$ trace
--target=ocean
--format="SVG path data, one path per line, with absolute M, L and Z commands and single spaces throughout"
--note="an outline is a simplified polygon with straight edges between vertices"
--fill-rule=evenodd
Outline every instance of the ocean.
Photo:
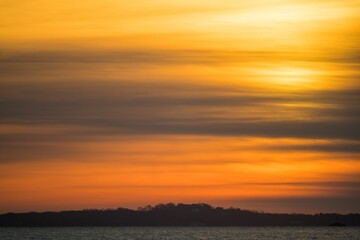
M 360 227 L 54 227 L 48 228 L 0 228 L 0 239 L 4 240 L 95 240 L 165 240 L 169 239 L 182 240 L 200 239 L 203 240 L 211 239 L 216 240 L 222 239 L 227 240 L 257 240 L 261 239 L 272 240 L 280 240 L 284 239 L 299 240 L 356 240 L 360 239 Z

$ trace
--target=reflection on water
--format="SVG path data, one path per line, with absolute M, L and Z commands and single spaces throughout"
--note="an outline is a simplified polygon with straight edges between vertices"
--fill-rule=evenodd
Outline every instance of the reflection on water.
M 317 227 L 225 227 L 133 227 L 129 228 L 123 227 L 95 227 L 93 228 L 6 228 L 0 229 L 0 239 L 5 240 L 28 240 L 32 239 L 41 240 L 109 240 L 161 240 L 169 239 L 182 240 L 188 239 L 217 240 L 221 239 L 232 240 L 258 240 L 262 239 L 271 240 L 280 240 L 284 239 L 301 240 L 319 239 L 324 240 L 341 240 L 339 239 L 354 240 L 359 239 L 360 233 L 360 229 L 351 227 L 341 228 Z

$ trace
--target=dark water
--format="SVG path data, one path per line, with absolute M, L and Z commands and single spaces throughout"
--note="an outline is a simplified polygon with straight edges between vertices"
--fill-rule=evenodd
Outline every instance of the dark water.
M 145 239 L 154 239 L 158 240 L 171 239 L 212 239 L 236 240 L 280 239 L 302 240 L 307 239 L 312 240 L 316 239 L 333 240 L 351 240 L 360 239 L 360 227 L 335 228 L 325 227 L 92 227 L 85 227 L 83 228 L 0 228 L 0 240 L 45 240 L 109 240 L 136 239 L 140 240 Z

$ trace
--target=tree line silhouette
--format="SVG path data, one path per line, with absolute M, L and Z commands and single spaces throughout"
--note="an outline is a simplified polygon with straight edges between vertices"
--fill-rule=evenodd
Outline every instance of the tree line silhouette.
M 360 214 L 349 214 L 345 215 L 337 214 L 281 214 L 267 213 L 245 210 L 237 208 L 230 208 L 214 207 L 210 205 L 202 203 L 198 204 L 179 204 L 169 203 L 167 204 L 159 204 L 155 206 L 148 206 L 135 210 L 123 208 L 113 209 L 88 209 L 77 211 L 45 212 L 40 213 L 36 212 L 22 213 L 8 213 L 0 215 L 0 227 L 37 227 L 60 226 L 324 226 L 337 225 L 360 226 Z M 338 218 L 341 223 L 338 222 Z

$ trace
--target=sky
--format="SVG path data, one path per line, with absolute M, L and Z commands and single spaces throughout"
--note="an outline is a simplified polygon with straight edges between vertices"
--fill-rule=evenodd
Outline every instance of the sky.
M 306 213 L 330 212 L 347 213 L 360 212 L 360 2 L 356 0 L 260 0 L 246 1 L 230 0 L 196 1 L 164 0 L 51 0 L 0 0 L 0 213 L 99 208 L 136 207 L 164 203 L 208 203 L 213 205 L 271 212 Z

